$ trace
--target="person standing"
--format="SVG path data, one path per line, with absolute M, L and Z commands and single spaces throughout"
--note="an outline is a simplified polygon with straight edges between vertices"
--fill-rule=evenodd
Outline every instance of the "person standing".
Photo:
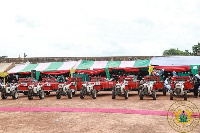
M 195 75 L 194 89 L 194 97 L 197 98 L 198 96 L 198 89 L 200 85 L 200 72 L 199 70 L 198 74 Z
M 170 78 L 166 78 L 164 82 L 164 87 L 165 87 L 167 92 L 170 92 L 171 88 Z

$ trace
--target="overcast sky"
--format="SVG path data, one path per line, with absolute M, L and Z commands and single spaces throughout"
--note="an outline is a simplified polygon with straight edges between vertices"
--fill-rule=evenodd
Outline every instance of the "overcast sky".
M 0 56 L 5 55 L 9 57 L 23 57 L 24 51 L 28 56 L 26 57 L 52 57 L 85 56 L 156 56 L 161 55 L 164 50 L 171 48 L 178 48 L 181 50 L 189 49 L 187 50 L 192 51 L 192 46 L 198 44 L 200 41 L 200 0 L 5 0 L 1 0 L 0 5 Z

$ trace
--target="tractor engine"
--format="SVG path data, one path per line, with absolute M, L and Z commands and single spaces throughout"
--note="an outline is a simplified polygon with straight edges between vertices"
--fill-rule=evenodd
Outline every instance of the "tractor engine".
M 15 84 L 12 84 L 7 87 L 4 85 L 1 87 L 5 89 L 6 93 L 10 93 L 14 91 L 15 89 L 16 91 L 16 89 L 19 85 L 18 86 L 15 82 Z
M 5 88 L 6 92 L 6 93 L 10 93 L 12 90 L 11 91 L 12 87 L 13 86 L 9 87 L 11 86 Z
M 143 86 L 144 91 L 150 93 L 152 89 L 152 85 L 148 83 L 144 83 Z
M 86 90 L 89 94 L 90 91 L 91 93 L 94 88 L 94 84 L 91 84 L 89 83 Z
M 59 83 L 58 88 L 60 91 L 64 91 L 64 84 L 60 84 Z
M 179 82 L 175 84 L 175 89 L 174 90 L 177 95 L 182 95 L 183 94 L 184 84 Z
M 116 84 L 115 89 L 116 87 L 116 91 L 122 93 L 120 94 L 124 94 L 126 84 L 127 85 L 128 85 L 128 81 L 124 81 L 124 83 L 120 84 L 121 83 Z
M 118 85 L 117 83 L 115 87 L 117 92 L 121 92 L 121 84 L 118 83 Z
M 147 82 L 149 83 L 145 82 L 143 85 L 143 88 L 144 92 L 149 94 L 149 92 L 150 94 L 153 89 L 154 82 Z
M 145 83 L 143 85 L 143 90 L 146 92 L 148 92 L 149 84 Z
M 71 83 L 67 85 L 64 85 L 63 88 L 63 92 L 66 93 L 71 89 L 69 88 L 71 84 Z
M 6 99 L 8 95 L 9 96 L 12 96 L 13 99 L 17 99 L 18 97 L 17 87 L 20 85 L 17 85 L 17 83 L 14 84 L 4 85 L 2 85 L 1 96 L 2 99 Z
M 149 86 L 148 87 L 148 92 L 150 93 L 153 89 L 154 83 L 156 82 L 150 82 Z
M 39 92 L 40 91 L 42 86 L 38 85 L 37 86 L 31 85 L 29 85 L 29 87 L 30 91 L 32 88 L 33 92 L 34 94 L 35 92 L 35 94 Z

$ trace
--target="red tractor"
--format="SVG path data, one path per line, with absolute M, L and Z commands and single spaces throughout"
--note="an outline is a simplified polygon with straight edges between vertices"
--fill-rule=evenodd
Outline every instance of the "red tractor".
M 80 91 L 80 98 L 83 99 L 84 99 L 84 96 L 87 95 L 92 95 L 92 98 L 95 99 L 96 99 L 97 93 L 100 91 L 108 90 L 112 90 L 113 89 L 115 85 L 115 81 L 113 81 L 109 80 L 104 77 L 91 77 L 91 81 L 90 82 L 86 82 L 82 84 L 82 89 Z
M 134 77 L 120 77 L 119 80 L 118 84 L 117 82 L 116 84 L 112 91 L 112 99 L 115 99 L 116 95 L 123 96 L 126 98 L 124 99 L 128 99 L 128 92 L 131 90 L 138 90 L 138 89 L 140 85 L 140 81 L 134 80 Z
M 34 84 L 32 83 L 37 83 L 37 81 L 33 78 L 19 78 L 19 84 L 18 88 L 19 92 L 25 94 L 23 95 L 27 95 L 28 94 L 28 90 L 29 90 L 28 86 Z
M 144 95 L 148 96 L 152 96 L 154 101 L 155 99 L 156 101 L 156 92 L 161 91 L 163 91 L 163 95 L 166 95 L 166 87 L 165 89 L 163 81 L 159 81 L 159 77 L 152 76 L 146 77 L 145 75 L 144 80 L 144 82 L 141 89 L 139 90 L 139 94 L 140 100 L 143 100 Z
M 12 96 L 13 99 L 17 99 L 19 94 L 18 93 L 18 89 L 16 88 L 20 85 L 18 84 L 17 86 L 17 83 L 12 84 L 2 85 L 1 96 L 2 99 L 6 99 L 8 96 Z
M 68 79 L 70 80 L 66 83 L 68 84 L 72 84 L 68 87 L 72 90 L 72 94 L 73 96 L 76 92 L 77 91 L 78 91 L 82 89 L 82 83 L 83 85 L 82 78 L 80 77 L 73 77 Z
M 188 76 L 182 76 L 178 77 L 174 77 L 173 76 L 172 81 L 173 79 L 171 88 L 170 93 L 170 100 L 173 100 L 173 96 L 181 97 L 182 95 L 184 98 L 184 100 L 187 100 L 187 93 L 191 92 L 191 91 L 194 87 L 194 82 L 190 81 Z
M 47 95 L 51 94 L 50 93 L 50 92 L 58 90 L 58 85 L 61 83 L 56 82 L 56 78 L 42 78 L 42 83 L 44 86 L 42 88 L 46 94 Z
M 89 95 L 88 96 L 92 95 L 92 98 L 95 99 L 96 99 L 97 93 L 97 92 L 94 88 L 95 82 L 84 82 L 82 85 L 82 89 L 80 91 L 80 98 L 83 99 L 84 99 L 85 95 Z
M 60 83 L 58 86 L 58 90 L 56 91 L 56 95 L 57 99 L 60 99 L 61 97 L 61 95 L 66 96 L 68 96 L 69 99 L 72 99 L 72 95 L 76 95 L 75 94 L 76 91 L 81 89 L 82 88 L 82 84 L 81 77 L 73 77 L 68 79 L 70 80 L 66 83 L 67 82 L 63 83 Z
M 110 80 L 106 79 L 108 78 L 102 77 L 92 77 L 91 80 L 91 82 L 95 82 L 94 89 L 98 91 L 98 92 L 104 90 L 112 90 L 113 89 L 115 85 L 115 81 L 112 81 L 112 79 Z

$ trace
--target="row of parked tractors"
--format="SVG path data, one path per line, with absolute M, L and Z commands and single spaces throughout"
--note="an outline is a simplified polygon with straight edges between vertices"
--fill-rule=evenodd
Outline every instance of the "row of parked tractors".
M 122 96 L 126 99 L 128 99 L 128 91 L 138 91 L 139 96 L 140 100 L 143 100 L 144 96 L 151 96 L 156 101 L 156 92 L 163 92 L 163 95 L 166 96 L 167 90 L 164 86 L 164 81 L 159 81 L 159 77 L 148 77 L 144 77 L 142 81 L 136 80 L 132 77 L 120 77 L 117 82 L 112 79 L 109 80 L 104 77 L 92 77 L 90 81 L 82 81 L 81 77 L 77 77 L 69 78 L 69 81 L 64 83 L 58 83 L 55 78 L 43 78 L 41 83 L 37 81 L 32 78 L 20 78 L 18 83 L 3 85 L 1 89 L 1 98 L 5 100 L 8 96 L 12 96 L 13 99 L 17 99 L 20 93 L 24 93 L 24 95 L 27 95 L 29 100 L 32 100 L 34 96 L 39 96 L 40 99 L 44 99 L 45 95 L 49 95 L 51 92 L 56 91 L 56 98 L 59 99 L 63 96 L 67 96 L 70 100 L 76 92 L 80 90 L 80 97 L 82 100 L 86 96 L 92 96 L 93 99 L 96 99 L 98 91 L 112 90 L 112 99 L 114 99 L 118 96 Z M 171 84 L 171 88 L 169 92 L 170 94 L 170 100 L 173 100 L 174 95 L 175 96 L 184 98 L 184 100 L 187 100 L 187 93 L 191 92 L 194 86 L 194 83 L 189 81 L 189 77 L 174 77 Z

